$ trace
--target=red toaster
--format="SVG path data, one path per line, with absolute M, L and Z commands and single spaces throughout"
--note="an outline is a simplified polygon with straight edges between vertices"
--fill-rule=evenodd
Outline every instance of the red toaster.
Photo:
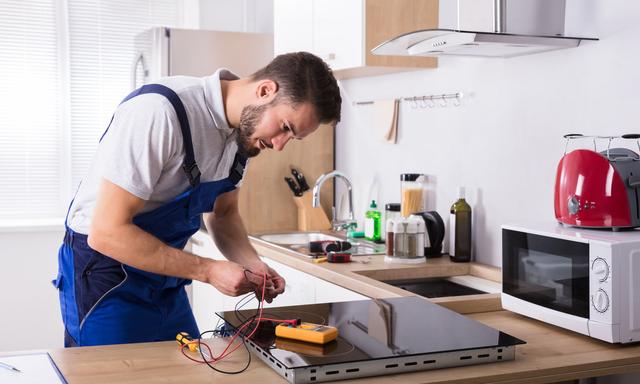
M 608 148 L 604 151 L 598 152 L 594 150 L 578 149 L 565 154 L 559 162 L 556 175 L 554 203 L 556 219 L 561 223 L 576 227 L 617 229 L 624 228 L 632 228 L 640 226 L 640 203 L 638 193 L 640 182 L 640 156 L 629 148 Z M 616 137 L 590 137 L 594 139 L 608 139 L 610 145 L 612 138 L 639 139 L 640 135 L 635 134 Z M 564 136 L 568 140 L 578 138 L 587 138 L 587 136 L 573 134 Z

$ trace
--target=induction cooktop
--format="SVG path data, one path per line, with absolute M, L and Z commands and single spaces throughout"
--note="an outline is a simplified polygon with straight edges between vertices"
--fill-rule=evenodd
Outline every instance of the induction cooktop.
M 254 354 L 291 383 L 310 383 L 407 372 L 511 360 L 515 359 L 515 346 L 526 342 L 418 297 L 393 298 L 269 308 L 264 309 L 263 317 L 282 319 L 300 319 L 305 322 L 329 325 L 338 328 L 339 334 L 337 339 L 326 344 L 320 345 L 275 336 L 275 323 L 264 321 L 247 345 Z M 243 321 L 256 314 L 256 309 L 216 313 L 231 327 L 238 327 Z

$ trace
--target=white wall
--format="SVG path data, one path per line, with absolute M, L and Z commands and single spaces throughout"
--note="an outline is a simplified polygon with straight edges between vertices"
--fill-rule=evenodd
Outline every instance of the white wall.
M 473 231 L 476 261 L 501 266 L 500 224 L 525 220 L 554 220 L 553 189 L 556 165 L 564 151 L 563 133 L 612 135 L 639 132 L 637 113 L 640 103 L 638 88 L 640 84 L 640 2 L 598 1 L 595 31 L 601 40 L 572 49 L 508 59 L 441 58 L 437 69 L 347 80 L 343 81 L 343 118 L 337 129 L 337 168 L 353 178 L 357 217 L 362 218 L 370 198 L 376 198 L 383 203 L 399 201 L 399 174 L 405 172 L 422 172 L 431 176 L 435 197 L 428 205 L 445 217 L 455 197 L 457 186 L 467 186 L 467 196 L 474 210 L 475 220 Z M 392 145 L 384 142 L 384 131 L 373 131 L 373 106 L 352 106 L 353 101 L 382 99 L 463 91 L 462 107 L 412 109 L 408 101 L 401 104 L 398 144 Z M 370 188 L 375 180 L 381 187 L 377 193 Z
M 63 348 L 63 327 L 61 318 L 57 291 L 50 282 L 57 276 L 57 251 L 63 239 L 63 228 L 37 229 L 0 232 L 0 338 L 0 351 L 8 351 L 53 348 Z

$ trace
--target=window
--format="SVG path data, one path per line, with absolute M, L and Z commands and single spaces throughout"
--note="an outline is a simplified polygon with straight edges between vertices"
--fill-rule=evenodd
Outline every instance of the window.
M 58 218 L 64 216 L 71 196 L 81 179 L 87 171 L 100 136 L 106 127 L 113 111 L 120 101 L 130 90 L 130 73 L 134 55 L 134 35 L 153 26 L 178 26 L 182 2 L 173 0 L 3 0 L 0 6 L 0 109 L 0 220 Z

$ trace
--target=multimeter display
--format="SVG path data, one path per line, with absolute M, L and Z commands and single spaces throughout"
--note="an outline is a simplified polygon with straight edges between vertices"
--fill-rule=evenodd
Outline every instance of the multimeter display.
M 294 339 L 317 344 L 325 344 L 337 338 L 338 334 L 337 328 L 330 326 L 303 322 L 300 325 L 284 324 L 277 325 L 275 331 L 276 336 L 285 338 Z

